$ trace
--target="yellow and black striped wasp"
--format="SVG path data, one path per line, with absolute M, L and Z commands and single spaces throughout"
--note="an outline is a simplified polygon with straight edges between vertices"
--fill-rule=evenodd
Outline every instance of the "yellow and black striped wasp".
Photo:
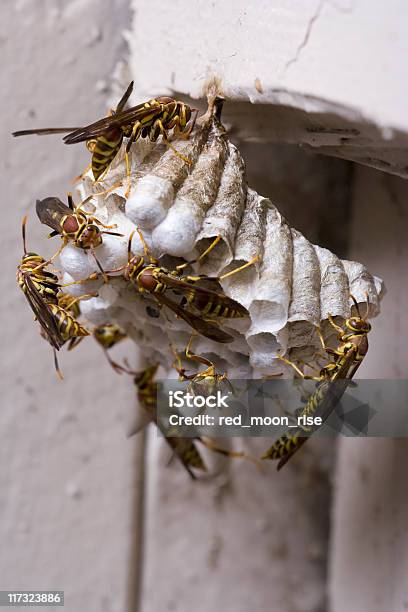
M 85 250 L 90 250 L 100 271 L 103 272 L 99 262 L 94 253 L 94 249 L 102 244 L 103 239 L 101 235 L 106 234 L 117 236 L 122 236 L 122 234 L 108 230 L 114 229 L 116 225 L 109 226 L 104 224 L 87 211 L 83 210 L 83 206 L 94 196 L 87 197 L 79 206 L 75 206 L 73 201 L 72 194 L 68 193 L 68 206 L 62 203 L 60 199 L 56 197 L 49 197 L 42 200 L 37 200 L 36 205 L 36 209 L 37 215 L 41 223 L 46 225 L 53 230 L 50 234 L 50 237 L 60 235 L 62 239 L 62 243 L 61 247 L 54 256 L 55 257 L 60 254 L 67 244 L 71 242 L 78 248 Z
M 158 261 L 152 257 L 141 232 L 137 230 L 144 246 L 145 256 L 131 254 L 131 245 L 134 232 L 130 235 L 128 243 L 128 263 L 121 267 L 104 273 L 107 274 L 122 271 L 124 279 L 133 284 L 140 293 L 147 293 L 153 296 L 158 305 L 167 307 L 199 333 L 217 342 L 225 343 L 233 341 L 233 337 L 215 324 L 209 317 L 238 318 L 245 317 L 249 314 L 246 308 L 236 301 L 222 293 L 198 286 L 197 282 L 204 280 L 217 281 L 232 275 L 253 264 L 256 258 L 220 277 L 185 276 L 181 275 L 182 270 L 192 262 L 187 262 L 178 266 L 172 272 L 160 266 Z M 170 289 L 183 296 L 180 305 L 166 294 Z M 219 241 L 218 236 L 207 250 L 196 261 L 202 260 Z M 198 314 L 193 313 L 193 308 Z
M 173 368 L 178 372 L 180 381 L 189 381 L 186 391 L 194 395 L 198 394 L 206 396 L 215 394 L 221 385 L 225 385 L 230 393 L 234 393 L 234 390 L 225 373 L 221 374 L 217 372 L 215 365 L 208 359 L 191 351 L 191 345 L 195 336 L 193 333 L 184 353 L 187 360 L 206 366 L 203 370 L 188 375 L 186 370 L 182 365 L 182 356 L 171 344 L 170 347 L 175 357 L 173 364 Z
M 165 438 L 167 443 L 171 448 L 174 454 L 180 461 L 192 479 L 197 478 L 192 470 L 195 469 L 202 471 L 208 471 L 205 463 L 196 445 L 198 442 L 210 451 L 232 458 L 242 458 L 253 462 L 258 466 L 257 460 L 251 456 L 243 452 L 234 452 L 220 447 L 207 438 L 197 436 L 192 438 L 178 437 L 173 437 L 166 435 Z M 134 383 L 138 390 L 138 399 L 140 404 L 146 412 L 151 422 L 158 426 L 157 398 L 158 390 L 158 383 L 154 380 L 158 369 L 158 365 L 149 366 L 143 370 L 139 371 L 133 371 L 128 368 L 115 363 L 113 368 L 118 372 L 124 372 L 133 376 Z M 165 434 L 170 432 L 162 431 Z
M 117 232 L 105 231 L 117 227 L 104 224 L 87 211 L 83 210 L 83 206 L 94 196 L 87 197 L 79 206 L 75 206 L 73 200 L 71 192 L 67 197 L 68 199 L 68 206 L 64 204 L 58 197 L 49 197 L 42 200 L 37 200 L 36 205 L 36 209 L 37 215 L 41 223 L 46 225 L 53 230 L 50 235 L 50 238 L 59 234 L 63 240 L 64 246 L 71 241 L 75 246 L 84 250 L 93 249 L 102 244 L 102 234 L 108 234 L 118 236 L 123 236 Z
M 69 348 L 73 348 L 83 337 L 89 335 L 88 330 L 82 326 L 70 312 L 65 302 L 61 305 L 61 286 L 56 275 L 45 269 L 51 262 L 36 254 L 27 251 L 26 244 L 26 225 L 27 217 L 23 217 L 22 232 L 24 253 L 20 263 L 17 268 L 17 281 L 24 294 L 40 325 L 42 335 L 53 347 L 55 364 L 58 375 L 62 377 L 58 364 L 56 353 L 65 344 L 69 341 Z M 74 303 L 87 296 L 82 296 L 78 298 L 71 298 L 71 308 Z
M 137 395 L 140 405 L 145 412 L 150 422 L 158 426 L 157 409 L 157 401 L 158 383 L 154 380 L 158 369 L 158 364 L 149 366 L 142 370 L 138 371 L 132 370 L 115 362 L 110 360 L 112 366 L 118 374 L 123 372 L 132 376 L 135 385 L 137 389 Z M 192 479 L 197 478 L 191 469 L 197 469 L 202 471 L 206 471 L 206 466 L 192 438 L 188 438 L 166 437 L 166 442 L 180 461 Z
M 172 147 L 168 140 L 169 132 L 173 130 L 173 136 L 182 135 L 187 139 L 193 128 L 199 111 L 182 102 L 166 96 L 158 97 L 124 110 L 126 104 L 133 90 L 133 82 L 131 82 L 114 111 L 108 116 L 84 127 L 76 128 L 48 128 L 24 130 L 13 132 L 13 136 L 32 135 L 30 134 L 43 135 L 69 132 L 63 139 L 67 145 L 86 141 L 88 149 L 92 152 L 91 169 L 96 182 L 109 167 L 121 148 L 124 137 L 128 139 L 125 156 L 128 176 L 130 172 L 128 154 L 133 143 L 141 137 L 155 142 L 159 136 L 163 136 L 163 141 L 175 151 L 184 161 L 189 162 Z
M 92 334 L 97 343 L 101 346 L 110 365 L 116 370 L 116 362 L 113 361 L 108 353 L 109 349 L 116 345 L 123 340 L 127 338 L 127 335 L 120 326 L 114 323 L 107 323 L 96 326 L 92 331 Z
M 99 325 L 94 328 L 92 333 L 95 339 L 98 343 L 103 349 L 108 350 L 119 343 L 121 341 L 127 338 L 127 334 L 121 329 L 121 327 L 114 323 L 108 323 Z
M 331 316 L 328 317 L 330 323 L 338 333 L 339 344 L 335 350 L 327 346 L 319 329 L 318 332 L 323 349 L 335 358 L 322 368 L 316 377 L 305 375 L 296 364 L 282 357 L 280 359 L 292 367 L 301 378 L 316 380 L 318 384 L 316 389 L 309 398 L 305 406 L 296 412 L 296 418 L 312 416 L 320 416 L 324 423 L 342 397 L 368 351 L 369 346 L 367 336 L 371 329 L 370 323 L 366 320 L 369 312 L 369 301 L 367 296 L 367 305 L 365 317 L 361 315 L 357 301 L 354 296 L 350 296 L 357 310 L 357 316 L 352 316 L 346 319 L 344 329 L 336 324 Z M 305 443 L 313 432 L 317 430 L 317 426 L 310 427 L 299 425 L 288 432 L 279 437 L 261 459 L 279 459 L 277 469 L 280 470 L 289 460 Z

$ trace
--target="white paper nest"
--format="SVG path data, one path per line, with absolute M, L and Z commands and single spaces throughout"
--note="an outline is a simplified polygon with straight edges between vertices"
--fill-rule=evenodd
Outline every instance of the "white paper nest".
M 271 201 L 246 186 L 244 162 L 237 148 L 230 143 L 220 122 L 209 112 L 199 122 L 189 140 L 175 140 L 173 144 L 181 154 L 191 160 L 190 166 L 165 145 L 139 140 L 131 149 L 132 188 L 129 198 L 125 200 L 126 180 L 123 152 L 100 183 L 95 184 L 90 174 L 85 177 L 80 189 L 81 199 L 122 182 L 112 193 L 94 198 L 95 214 L 103 223 L 115 224 L 124 237 L 103 236 L 103 245 L 95 249 L 98 259 L 107 271 L 127 262 L 127 243 L 130 233 L 139 226 L 155 257 L 172 256 L 189 260 L 204 250 L 217 235 L 223 238 L 201 266 L 193 266 L 196 272 L 213 276 L 221 274 L 260 255 L 260 262 L 221 283 L 225 293 L 245 306 L 251 315 L 241 320 L 221 319 L 223 328 L 234 336 L 234 342 L 223 345 L 199 336 L 194 343 L 194 351 L 210 357 L 233 378 L 272 374 L 283 370 L 276 356 L 294 348 L 296 356 L 312 355 L 319 345 L 315 327 L 320 324 L 326 332 L 333 331 L 327 324 L 328 314 L 344 318 L 350 315 L 350 293 L 363 305 L 369 295 L 371 317 L 378 314 L 383 285 L 380 279 L 370 274 L 362 264 L 341 260 L 328 250 L 312 244 L 298 231 L 290 227 Z M 162 309 L 158 319 L 147 315 L 146 306 L 154 304 L 125 283 L 119 276 L 105 286 L 98 281 L 87 283 L 85 291 L 99 287 L 99 296 L 82 302 L 82 313 L 92 323 L 119 322 L 142 349 L 145 358 L 169 366 L 174 358 L 168 347 L 170 342 L 180 350 L 184 349 L 191 335 L 191 328 L 166 308 Z M 92 256 L 70 245 L 62 252 L 61 261 L 66 280 L 84 278 L 97 268 Z M 132 240 L 132 252 L 142 254 L 143 250 L 137 232 Z M 73 286 L 72 293 L 84 293 L 84 287 Z M 169 258 L 165 257 L 165 265 L 169 268 Z

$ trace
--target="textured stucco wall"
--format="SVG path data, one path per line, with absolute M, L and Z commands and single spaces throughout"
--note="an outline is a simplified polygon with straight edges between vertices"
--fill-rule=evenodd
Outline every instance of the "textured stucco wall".
M 30 310 L 15 283 L 15 267 L 22 253 L 20 226 L 23 214 L 29 212 L 28 231 L 29 249 L 52 252 L 59 242 L 54 240 L 46 245 L 46 228 L 40 226 L 34 214 L 35 198 L 56 195 L 65 198 L 65 193 L 72 188 L 71 180 L 89 162 L 85 147 L 64 147 L 59 137 L 12 139 L 10 131 L 29 126 L 59 125 L 91 119 L 106 112 L 106 93 L 103 88 L 124 48 L 121 31 L 128 18 L 126 1 L 75 0 L 60 2 L 52 0 L 15 0 L 0 3 L 0 42 L 2 65 L 0 77 L 1 105 L 0 128 L 2 146 L 1 151 L 2 237 L 1 241 L 2 283 L 1 300 L 2 340 L 0 432 L 0 589 L 65 589 L 65 610 L 72 612 L 82 610 L 92 612 L 123 611 L 133 538 L 130 537 L 136 481 L 137 441 L 126 439 L 126 420 L 133 407 L 133 389 L 123 380 L 119 390 L 115 388 L 115 378 L 98 349 L 92 342 L 85 343 L 71 354 L 62 351 L 60 361 L 66 379 L 61 383 L 55 376 L 51 349 L 39 336 Z

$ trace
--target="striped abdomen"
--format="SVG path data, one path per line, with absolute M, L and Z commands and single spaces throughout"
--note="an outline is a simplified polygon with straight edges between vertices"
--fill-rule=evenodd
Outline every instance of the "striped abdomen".
M 286 456 L 291 454 L 294 450 L 299 444 L 299 437 L 301 433 L 300 429 L 293 434 L 286 433 L 281 436 L 278 439 L 262 457 L 262 459 L 281 459 Z
M 167 437 L 166 440 L 174 452 L 179 458 L 186 468 L 193 468 L 206 471 L 206 467 L 201 456 L 194 443 L 193 440 L 187 438 Z
M 25 279 L 26 276 L 30 276 L 31 282 L 33 283 L 34 287 L 45 301 L 49 304 L 57 304 L 58 302 L 57 294 L 59 290 L 59 283 L 58 279 L 54 274 L 44 271 L 40 273 L 29 272 L 31 270 L 25 271 L 24 268 L 18 270 L 17 275 L 18 284 L 24 293 L 26 293 L 28 289 Z
M 318 386 L 309 398 L 305 406 L 297 412 L 297 417 L 310 416 L 314 415 L 316 411 L 321 405 L 322 401 L 326 396 L 328 389 L 329 385 L 329 381 L 322 381 Z M 306 427 L 304 431 L 309 431 L 310 429 Z
M 121 146 L 123 138 L 123 130 L 118 127 L 113 127 L 97 138 L 94 145 L 91 164 L 94 179 L 97 180 L 105 171 L 109 166 L 117 154 Z
M 89 335 L 89 331 L 79 323 L 66 311 L 60 307 L 52 304 L 50 305 L 50 309 L 55 319 L 57 326 L 62 338 L 65 342 L 73 338 L 82 337 Z
M 201 292 L 197 292 L 193 287 L 186 295 L 187 301 L 204 315 L 227 318 L 236 318 L 243 317 L 248 315 L 248 311 L 236 301 L 221 295 L 212 297 Z

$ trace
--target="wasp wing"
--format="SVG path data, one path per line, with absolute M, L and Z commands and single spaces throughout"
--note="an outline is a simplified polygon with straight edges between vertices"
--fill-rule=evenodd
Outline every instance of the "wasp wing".
M 160 303 L 166 306 L 174 312 L 178 316 L 184 320 L 194 329 L 204 336 L 217 342 L 226 343 L 233 341 L 234 338 L 229 334 L 210 322 L 203 319 L 184 309 L 163 294 L 154 294 L 155 299 Z
M 355 352 L 352 348 L 344 357 L 342 364 L 330 380 L 322 381 L 314 393 L 318 393 L 322 396 L 315 411 L 313 413 L 313 417 L 321 417 L 323 425 L 324 424 L 345 392 L 351 380 L 358 368 L 361 362 L 355 362 Z M 304 444 L 320 426 L 317 426 L 311 432 L 308 437 L 298 436 L 296 446 L 283 457 L 279 461 L 277 468 L 279 470 L 297 453 Z M 312 397 L 312 395 L 308 403 L 298 416 L 301 416 L 306 413 L 308 405 Z
M 191 468 L 197 469 L 203 471 L 208 471 L 202 457 L 193 441 L 193 440 L 186 438 L 166 437 L 166 440 L 173 452 L 178 458 L 190 476 L 194 479 L 196 478 L 194 474 L 191 470 Z
M 222 317 L 222 311 L 226 309 L 230 311 L 235 311 L 240 316 L 248 316 L 248 310 L 238 302 L 222 293 L 201 287 L 191 282 L 185 281 L 169 274 L 161 272 L 157 273 L 158 280 L 161 280 L 165 285 L 170 286 L 191 299 L 191 303 L 199 310 L 203 310 L 209 303 L 213 304 L 220 305 L 220 313 L 218 316 Z
M 131 81 L 127 89 L 120 100 L 116 108 L 115 114 L 122 111 L 128 100 L 133 90 L 134 82 L 135 81 Z
M 283 457 L 280 460 L 277 466 L 277 471 L 281 470 L 288 461 L 292 458 L 295 453 L 301 449 L 303 445 L 308 439 L 308 437 L 298 437 L 297 440 L 297 445 Z
M 61 229 L 60 222 L 63 217 L 67 215 L 72 214 L 72 210 L 67 206 L 57 197 L 49 197 L 42 200 L 36 200 L 36 212 L 39 219 L 42 224 L 46 225 L 55 231 L 61 234 Z
M 65 136 L 63 140 L 67 144 L 72 144 L 81 142 L 96 138 L 104 134 L 106 130 L 115 127 L 121 128 L 139 121 L 145 120 L 147 123 L 147 118 L 152 119 L 159 115 L 162 111 L 161 105 L 154 107 L 146 106 L 146 103 L 143 103 L 99 120 L 87 126 L 80 128 Z
M 36 288 L 29 274 L 23 274 L 26 291 L 24 293 L 36 317 L 39 322 L 47 340 L 57 351 L 63 346 L 65 342 L 60 333 L 53 315 L 47 304 Z
M 15 137 L 23 136 L 28 135 L 45 135 L 65 133 L 66 134 L 79 131 L 87 129 L 83 127 L 62 127 L 60 128 L 45 128 L 22 130 L 11 133 Z M 123 109 L 126 103 L 132 92 L 134 82 L 132 81 L 129 85 L 127 89 L 119 102 L 117 106 L 116 113 L 117 113 Z
M 22 130 L 11 133 L 15 137 L 29 135 L 49 135 L 54 134 L 69 133 L 78 130 L 83 129 L 76 127 L 63 127 L 59 128 L 45 128 Z

